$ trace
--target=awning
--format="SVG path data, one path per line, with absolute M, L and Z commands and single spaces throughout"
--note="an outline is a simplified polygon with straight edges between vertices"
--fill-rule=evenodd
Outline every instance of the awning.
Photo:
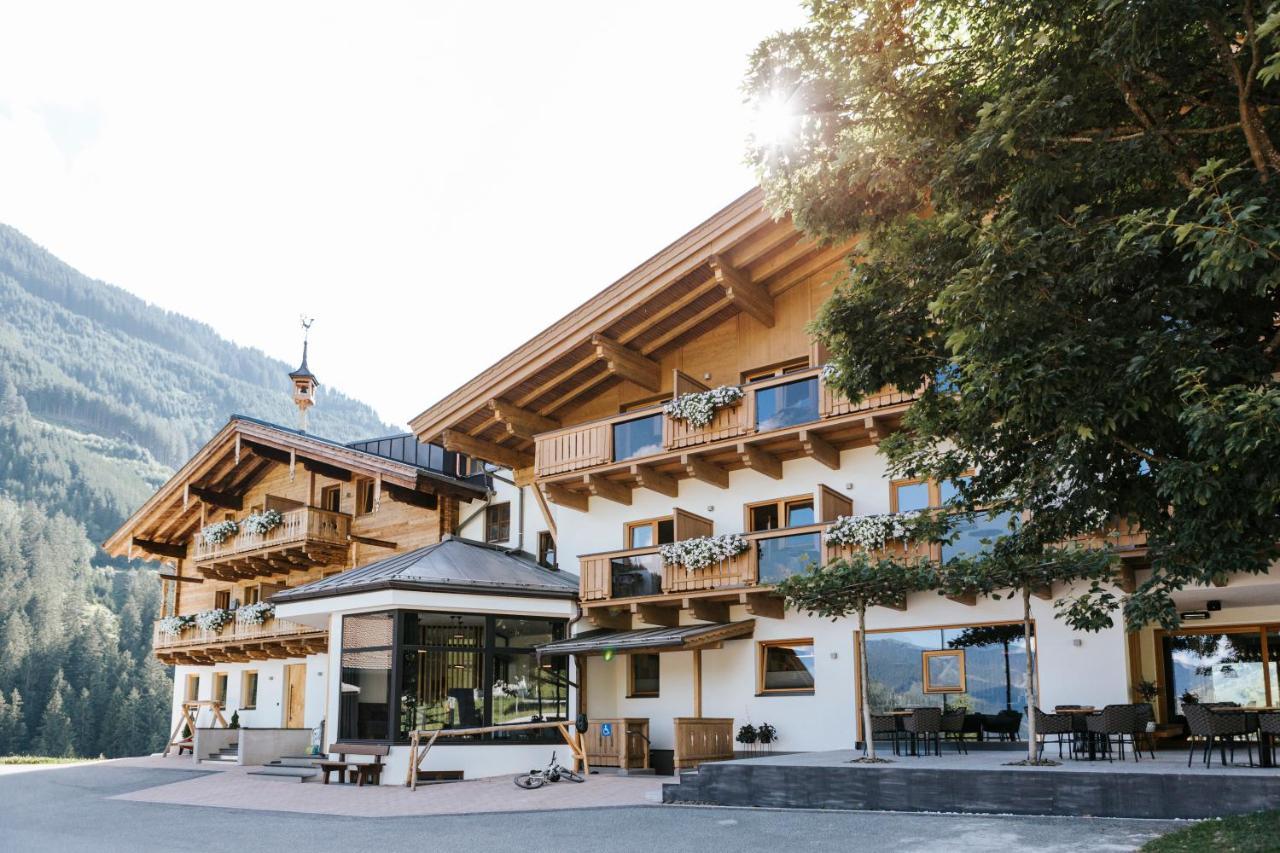
M 752 637 L 754 631 L 755 619 L 729 623 L 716 623 L 622 631 L 599 629 L 537 647 L 538 657 L 569 655 L 601 655 L 609 652 L 622 654 L 667 652 L 693 650 L 717 644 L 726 640 Z

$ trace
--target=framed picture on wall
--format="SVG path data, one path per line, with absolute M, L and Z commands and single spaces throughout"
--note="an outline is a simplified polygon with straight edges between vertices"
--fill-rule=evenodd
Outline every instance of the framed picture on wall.
M 948 693 L 962 693 L 966 691 L 965 649 L 926 651 L 922 652 L 923 693 L 927 694 Z

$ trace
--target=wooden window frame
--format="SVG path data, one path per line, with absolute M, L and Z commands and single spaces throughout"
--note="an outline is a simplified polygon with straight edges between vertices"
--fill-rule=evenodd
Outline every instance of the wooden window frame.
M 638 655 L 631 654 L 627 655 L 628 661 L 628 678 L 626 698 L 631 699 L 639 699 L 660 698 L 661 684 L 661 655 L 657 653 L 648 653 L 657 660 L 658 670 L 658 689 L 653 692 L 636 692 L 635 685 L 634 660 Z
M 198 701 L 199 697 L 199 690 L 201 677 L 199 673 L 187 673 L 184 685 L 184 702 L 189 702 Z
M 538 563 L 545 568 L 555 569 L 558 568 L 558 556 L 555 538 L 550 531 L 545 530 L 538 533 Z M 547 557 L 549 552 L 557 558 L 548 562 Z
M 672 525 L 672 541 L 676 539 L 674 514 L 644 519 L 624 523 L 623 550 L 630 550 L 634 548 L 657 547 L 661 544 L 659 540 L 658 526 L 660 522 L 669 521 Z M 647 526 L 652 527 L 652 546 L 635 546 L 631 545 L 632 537 L 632 531 Z
M 229 690 L 229 673 L 225 671 L 213 673 L 213 680 L 211 694 L 211 699 L 218 702 L 220 707 L 225 710 L 228 706 L 227 697 Z M 222 684 L 220 696 L 219 684 Z
M 361 478 L 355 479 L 355 487 L 354 516 L 359 517 L 372 514 L 374 510 L 376 486 L 373 478 Z
M 320 491 L 320 507 L 325 510 L 336 512 L 341 512 L 341 485 L 331 485 L 322 487 Z M 336 495 L 337 500 L 332 502 L 336 505 L 330 507 L 329 495 Z
M 243 589 L 241 601 L 241 606 L 244 606 L 259 603 L 262 599 L 262 593 L 261 584 L 247 584 Z
M 942 507 L 941 486 L 940 481 L 924 478 L 890 480 L 890 512 L 895 513 L 899 512 L 899 503 L 898 492 L 900 487 L 923 484 L 928 484 L 928 504 L 930 509 L 936 509 Z M 969 470 L 960 474 L 956 479 L 965 478 L 974 476 L 975 471 Z
M 776 505 L 778 511 L 779 527 L 774 529 L 779 530 L 790 529 L 791 525 L 786 524 L 787 518 L 787 510 L 791 505 L 799 503 L 809 503 L 813 509 L 814 521 L 807 525 L 800 525 L 796 527 L 806 527 L 819 522 L 817 495 L 810 493 L 806 493 L 744 504 L 744 519 L 743 530 L 747 532 L 763 532 L 752 529 L 752 514 L 755 509 L 772 505 Z
M 485 542 L 490 544 L 510 541 L 511 521 L 511 503 L 509 501 L 490 505 L 485 508 L 484 525 Z M 495 521 L 492 517 L 498 509 L 505 509 L 506 515 L 505 522 Z M 504 533 L 505 527 L 505 535 L 498 536 L 494 533 Z M 495 524 L 499 526 L 494 531 Z
M 214 591 L 214 609 L 229 609 L 231 602 L 233 590 L 229 588 Z
M 242 673 L 240 703 L 239 708 L 242 710 L 255 710 L 258 690 L 259 686 L 257 670 L 244 670 Z M 254 688 L 251 703 L 246 704 L 247 688 L 250 676 L 254 677 Z
M 746 370 L 740 373 L 741 384 L 745 385 L 810 369 L 813 365 L 811 355 L 806 355 L 789 359 L 763 367 Z
M 756 682 L 756 696 L 810 696 L 816 694 L 816 672 L 815 674 L 815 688 L 766 688 L 765 684 L 767 649 L 774 647 L 787 647 L 808 646 L 814 649 L 813 654 L 816 667 L 817 654 L 816 645 L 813 638 L 809 637 L 757 641 Z

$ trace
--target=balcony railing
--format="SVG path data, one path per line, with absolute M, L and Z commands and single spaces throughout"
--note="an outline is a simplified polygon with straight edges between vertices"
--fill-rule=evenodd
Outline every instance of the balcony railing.
M 769 586 L 814 564 L 822 565 L 837 557 L 846 556 L 854 550 L 851 546 L 832 546 L 824 542 L 822 534 L 828 524 L 816 524 L 744 534 L 750 546 L 740 554 L 705 568 L 689 570 L 681 566 L 663 566 L 657 547 L 585 555 L 580 558 L 580 594 L 584 601 L 636 598 L 723 589 Z M 928 556 L 931 546 L 890 542 L 884 551 L 901 556 Z
M 269 531 L 261 534 L 243 530 L 230 539 L 216 544 L 208 543 L 197 533 L 195 540 L 194 560 L 198 563 L 229 559 L 267 549 L 313 543 L 344 546 L 348 543 L 351 519 L 349 515 L 310 507 L 284 512 L 282 523 Z
M 612 463 L 636 460 L 721 441 L 780 432 L 829 419 L 907 404 L 917 395 L 887 388 L 854 404 L 822 379 L 820 367 L 744 385 L 744 398 L 736 405 L 718 410 L 710 424 L 700 427 L 665 416 L 659 406 L 539 434 L 535 440 L 535 474 L 541 478 Z
M 269 618 L 262 623 L 250 624 L 234 620 L 218 631 L 193 626 L 175 635 L 161 632 L 157 621 L 155 628 L 153 644 L 156 651 L 172 650 L 221 644 L 233 644 L 269 640 L 284 639 L 305 635 L 323 634 L 324 630 L 279 618 Z

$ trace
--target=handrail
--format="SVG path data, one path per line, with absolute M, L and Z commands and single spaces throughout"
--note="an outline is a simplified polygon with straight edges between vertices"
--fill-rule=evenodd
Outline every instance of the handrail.
M 757 541 L 762 539 L 781 538 L 785 536 L 824 531 L 830 526 L 830 522 L 819 522 L 812 524 L 741 533 L 737 534 L 750 541 Z M 590 558 L 600 559 L 639 556 L 659 553 L 660 546 L 647 546 L 645 547 L 613 551 L 595 552 L 579 555 L 579 559 Z
M 197 562 L 219 559 L 261 548 L 304 541 L 316 541 L 346 544 L 350 530 L 351 516 L 345 513 L 335 512 L 314 507 L 305 507 L 282 513 L 282 523 L 263 534 L 242 530 L 228 541 L 215 544 L 205 543 L 199 531 L 195 534 L 193 559 Z
M 153 648 L 159 650 L 204 645 L 215 643 L 237 642 L 299 635 L 324 633 L 325 629 L 273 617 L 256 624 L 242 623 L 235 619 L 220 631 L 216 631 L 193 626 L 176 635 L 159 632 L 159 619 L 153 629 Z

